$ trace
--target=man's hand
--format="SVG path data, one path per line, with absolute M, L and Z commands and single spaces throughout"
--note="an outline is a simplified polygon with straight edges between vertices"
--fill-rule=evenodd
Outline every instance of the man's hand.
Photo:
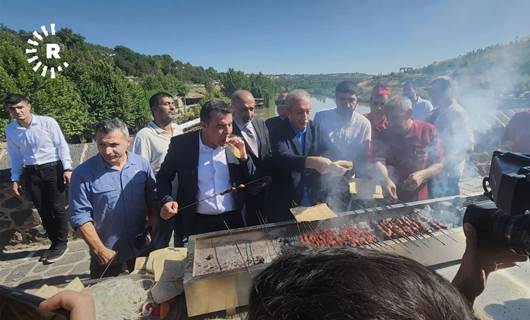
M 12 191 L 16 196 L 17 197 L 21 197 L 22 193 L 22 188 L 18 181 L 12 181 L 11 187 Z
M 245 143 L 242 138 L 241 138 L 237 136 L 233 136 L 229 137 L 227 142 L 236 148 L 237 148 L 241 156 L 240 159 L 242 160 L 246 160 L 247 158 L 247 154 L 246 150 Z
M 341 166 L 334 162 L 331 162 L 329 165 L 324 168 L 324 174 L 329 174 L 333 176 L 336 176 L 341 177 L 349 170 Z
M 476 297 L 482 293 L 486 286 L 489 274 L 494 271 L 515 266 L 517 262 L 524 262 L 529 258 L 524 255 L 520 255 L 513 252 L 506 248 L 498 248 L 494 249 L 490 248 L 479 248 L 477 245 L 477 234 L 475 229 L 470 223 L 465 223 L 463 227 L 466 238 L 466 248 L 461 263 L 460 267 L 452 283 L 472 304 Z
M 64 184 L 66 185 L 70 183 L 72 172 L 70 171 L 64 171 L 63 176 Z
M 393 202 L 398 200 L 396 184 L 389 178 L 388 177 L 382 185 L 383 193 L 385 198 Z
M 46 311 L 53 311 L 62 308 L 70 311 L 70 320 L 95 320 L 96 318 L 95 304 L 93 299 L 90 295 L 84 294 L 70 290 L 65 290 L 43 301 L 39 305 L 39 309 Z
M 98 260 L 101 265 L 105 265 L 116 255 L 116 251 L 113 250 L 106 247 L 103 247 L 97 251 L 96 252 L 96 256 Z
M 165 220 L 167 220 L 171 218 L 177 214 L 178 212 L 178 203 L 174 201 L 169 201 L 171 202 L 166 202 L 162 207 L 160 211 L 160 217 Z
M 306 168 L 313 169 L 320 173 L 320 174 L 324 174 L 326 169 L 332 162 L 330 159 L 323 157 L 315 156 L 311 156 L 306 158 L 305 165 Z
M 409 175 L 405 181 L 403 183 L 406 190 L 410 190 L 410 191 L 418 189 L 425 181 L 425 177 L 421 171 L 416 171 Z

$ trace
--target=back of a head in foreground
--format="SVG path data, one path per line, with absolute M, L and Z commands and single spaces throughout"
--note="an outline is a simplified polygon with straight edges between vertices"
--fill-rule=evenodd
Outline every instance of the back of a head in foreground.
M 334 319 L 363 320 L 367 319 L 380 320 L 470 320 L 475 319 L 468 303 L 450 283 L 435 272 L 416 262 L 407 258 L 375 251 L 349 248 L 332 248 L 324 249 L 298 248 L 282 255 L 256 277 L 250 295 L 248 320 L 327 320 Z

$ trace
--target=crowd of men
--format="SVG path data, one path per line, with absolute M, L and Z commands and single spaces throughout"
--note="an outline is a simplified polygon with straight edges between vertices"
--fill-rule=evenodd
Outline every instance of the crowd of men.
M 14 119 L 6 128 L 8 152 L 11 162 L 12 190 L 18 197 L 24 192 L 30 197 L 42 218 L 43 224 L 52 243 L 41 259 L 46 263 L 53 263 L 65 254 L 68 232 L 68 220 L 90 247 L 91 259 L 90 271 L 93 278 L 118 275 L 133 268 L 135 258 L 153 249 L 167 247 L 172 235 L 176 246 L 182 246 L 190 235 L 292 219 L 291 208 L 326 202 L 335 210 L 342 210 L 349 195 L 348 176 L 352 171 L 338 164 L 339 159 L 353 162 L 355 176 L 377 181 L 389 201 L 413 201 L 459 194 L 459 183 L 467 156 L 473 149 L 473 135 L 466 110 L 456 101 L 453 81 L 445 76 L 433 80 L 428 91 L 433 103 L 420 97 L 413 83 L 406 83 L 401 94 L 392 95 L 391 89 L 381 84 L 374 86 L 370 99 L 370 112 L 363 115 L 357 111 L 358 95 L 355 82 L 343 81 L 337 85 L 335 94 L 336 108 L 318 112 L 311 121 L 311 95 L 300 89 L 280 93 L 276 101 L 278 116 L 264 121 L 255 117 L 256 102 L 251 92 L 237 89 L 229 103 L 214 99 L 205 103 L 200 110 L 200 130 L 184 133 L 173 121 L 176 111 L 173 96 L 163 92 L 153 95 L 149 102 L 153 120 L 132 139 L 125 123 L 116 118 L 102 121 L 94 128 L 98 153 L 73 169 L 68 147 L 58 124 L 53 118 L 32 114 L 30 101 L 22 95 L 12 94 L 6 97 L 4 104 Z M 528 112 L 515 116 L 503 139 L 503 145 L 514 151 L 528 152 L 528 141 L 517 128 L 529 118 Z M 65 211 L 65 189 L 69 186 L 68 206 Z

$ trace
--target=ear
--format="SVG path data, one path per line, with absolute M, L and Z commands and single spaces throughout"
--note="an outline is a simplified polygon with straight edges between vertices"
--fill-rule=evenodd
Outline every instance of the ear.
M 201 130 L 202 129 L 206 129 L 208 125 L 207 124 L 206 122 L 202 121 L 200 121 Z

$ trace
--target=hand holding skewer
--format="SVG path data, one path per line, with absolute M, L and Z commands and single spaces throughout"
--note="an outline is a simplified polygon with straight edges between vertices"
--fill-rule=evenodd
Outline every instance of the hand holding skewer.
M 242 160 L 246 160 L 248 156 L 247 155 L 245 144 L 242 138 L 238 136 L 232 135 L 228 137 L 226 142 L 229 146 L 233 148 L 232 150 L 234 154 L 237 158 Z
M 171 202 L 166 202 L 162 207 L 160 211 L 160 217 L 165 220 L 167 220 L 171 218 L 177 214 L 178 212 L 178 203 L 175 201 L 169 201 Z

